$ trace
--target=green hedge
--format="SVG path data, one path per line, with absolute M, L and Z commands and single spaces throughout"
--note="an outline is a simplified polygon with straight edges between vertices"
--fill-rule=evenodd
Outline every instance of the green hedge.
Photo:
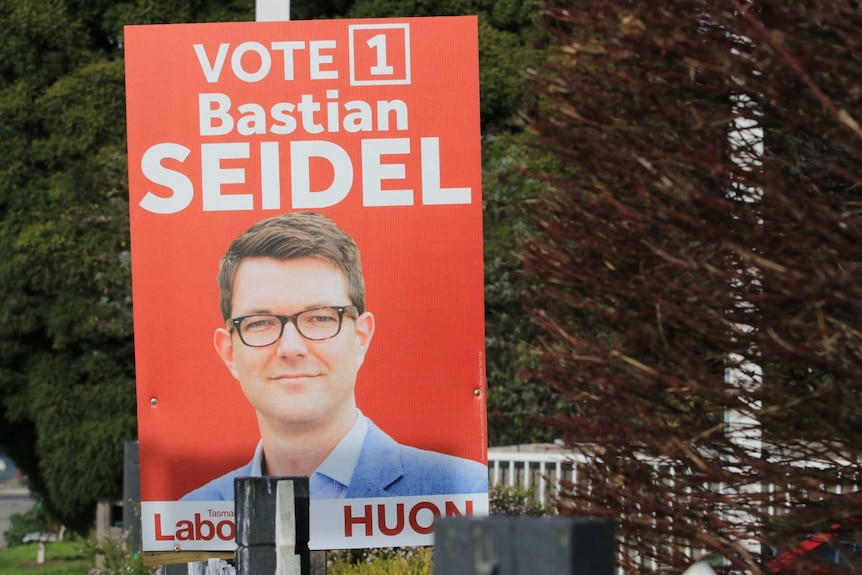
M 362 556 L 357 563 L 355 557 L 351 560 L 351 555 L 348 551 L 338 555 L 328 568 L 328 574 L 333 575 L 432 575 L 432 551 L 430 547 L 419 547 L 417 548 L 406 548 L 371 550 Z

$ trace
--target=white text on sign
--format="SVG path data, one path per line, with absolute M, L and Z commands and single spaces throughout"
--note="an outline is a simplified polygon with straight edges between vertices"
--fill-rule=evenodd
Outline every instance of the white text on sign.
M 286 163 L 290 168 L 290 207 L 294 209 L 325 208 L 343 201 L 354 186 L 354 160 L 345 150 L 331 141 L 289 141 L 289 160 L 282 161 L 282 145 L 277 141 L 262 142 L 253 150 L 249 142 L 204 144 L 200 146 L 201 172 L 200 176 L 203 211 L 246 211 L 258 208 L 277 210 L 286 207 L 282 202 L 281 166 Z M 384 163 L 383 157 L 411 155 L 411 140 L 407 138 L 381 138 L 361 140 L 362 178 L 360 184 L 363 206 L 371 207 L 392 206 L 409 206 L 417 204 L 416 189 L 384 189 L 383 182 L 387 180 L 403 180 L 407 175 L 406 164 L 395 161 Z M 169 160 L 182 164 L 191 154 L 192 150 L 179 144 L 167 143 L 153 146 L 142 157 L 141 168 L 144 175 L 152 182 L 170 190 L 170 195 L 164 197 L 149 190 L 139 204 L 142 208 L 155 214 L 170 214 L 179 212 L 191 205 L 195 195 L 195 187 L 191 177 L 182 171 L 165 166 L 164 161 Z M 473 190 L 469 187 L 441 187 L 440 145 L 438 138 L 419 138 L 421 188 L 419 202 L 424 205 L 471 204 Z M 223 167 L 223 161 L 258 161 L 261 177 L 261 189 L 256 193 L 225 193 L 222 186 L 246 184 L 246 167 Z M 334 176 L 329 186 L 321 190 L 311 190 L 311 164 L 314 159 L 324 160 L 331 166 Z

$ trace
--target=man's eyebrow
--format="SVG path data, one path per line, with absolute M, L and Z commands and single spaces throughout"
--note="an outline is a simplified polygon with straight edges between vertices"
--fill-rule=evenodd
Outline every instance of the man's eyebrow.
M 343 307 L 343 305 L 351 305 L 349 304 L 314 303 L 295 310 L 291 313 L 277 313 L 270 308 L 254 308 L 249 312 L 241 314 L 241 316 L 256 315 L 281 315 L 288 316 L 317 308 L 336 307 Z

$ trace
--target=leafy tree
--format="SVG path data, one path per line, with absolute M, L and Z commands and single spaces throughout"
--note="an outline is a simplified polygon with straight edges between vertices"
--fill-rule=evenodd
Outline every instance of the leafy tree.
M 862 22 L 855 2 L 723 2 L 672 0 L 656 5 L 625 1 L 591 2 L 552 0 L 543 25 L 552 39 L 532 84 L 544 101 L 530 112 L 529 126 L 564 169 L 546 174 L 552 186 L 530 212 L 534 229 L 524 260 L 537 288 L 529 309 L 544 331 L 534 373 L 576 408 L 554 416 L 554 427 L 596 459 L 559 504 L 569 514 L 608 515 L 617 518 L 625 572 L 681 572 L 697 549 L 715 552 L 736 572 L 763 573 L 766 549 L 782 550 L 826 520 L 851 526 L 862 510 L 857 462 L 862 454 L 862 244 L 858 186 L 862 180 L 862 137 L 857 118 L 862 92 L 858 38 Z M 801 572 L 813 570 L 806 559 Z
M 518 247 L 528 235 L 529 212 L 545 183 L 528 175 L 548 166 L 534 153 L 535 145 L 530 134 L 520 133 L 486 136 L 483 146 L 483 201 L 485 252 L 485 298 L 489 428 L 489 444 L 498 445 L 553 441 L 556 437 L 553 429 L 543 423 L 545 415 L 565 408 L 565 403 L 542 383 L 524 376 L 525 372 L 535 366 L 531 346 L 539 331 L 538 326 L 526 313 L 524 303 L 531 284 L 518 258 Z
M 98 190 L 90 186 L 93 177 L 87 173 L 86 164 L 100 161 L 89 155 L 111 137 L 122 138 L 122 129 L 110 131 L 110 126 L 122 126 L 122 107 L 108 105 L 105 110 L 119 110 L 119 118 L 85 114 L 88 106 L 107 104 L 105 94 L 122 86 L 122 68 L 115 65 L 112 82 L 110 64 L 99 65 L 83 29 L 60 2 L 50 4 L 5 2 L 0 5 L 0 31 L 4 62 L 0 84 L 0 106 L 3 110 L 0 169 L 0 259 L 0 276 L 5 289 L 0 308 L 0 348 L 0 395 L 3 408 L 2 442 L 21 468 L 28 474 L 33 490 L 44 499 L 47 508 L 77 524 L 79 511 L 64 503 L 63 496 L 51 498 L 50 491 L 60 492 L 45 464 L 63 468 L 62 462 L 74 461 L 79 454 L 72 451 L 56 455 L 46 442 L 52 441 L 37 420 L 37 416 L 58 424 L 69 423 L 83 424 L 95 416 L 111 423 L 112 409 L 92 416 L 87 395 L 81 396 L 78 388 L 86 379 L 87 369 L 75 361 L 90 349 L 98 354 L 106 352 L 100 316 L 109 305 L 93 301 L 116 284 L 116 273 L 103 279 L 93 278 L 95 244 L 105 237 L 104 225 L 93 226 L 87 220 L 95 219 L 90 207 L 101 204 Z M 63 413 L 40 410 L 38 396 L 85 400 Z M 74 95 L 55 81 L 60 77 L 75 78 L 78 72 L 86 92 Z M 68 496 L 92 498 L 93 486 L 84 483 Z M 85 441 L 72 425 L 61 432 L 71 441 Z M 87 462 L 91 470 L 108 464 L 107 458 Z M 128 291 L 128 277 L 122 277 L 120 290 Z M 51 366 L 57 369 L 50 382 L 45 376 Z M 119 240 L 111 233 L 106 238 L 112 245 Z M 126 332 L 127 348 L 132 342 Z M 93 447 L 102 443 L 95 437 Z M 126 424 L 126 434 L 134 430 Z

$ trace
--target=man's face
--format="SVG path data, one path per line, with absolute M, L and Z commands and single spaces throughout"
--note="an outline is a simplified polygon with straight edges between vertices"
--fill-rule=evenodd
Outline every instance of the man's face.
M 286 323 L 281 339 L 267 347 L 249 347 L 243 344 L 235 330 L 217 329 L 214 338 L 216 349 L 233 375 L 238 379 L 245 395 L 257 412 L 262 424 L 274 428 L 317 427 L 345 420 L 351 422 L 355 411 L 354 385 L 358 370 L 362 363 L 374 330 L 374 317 L 367 312 L 355 319 L 344 316 L 340 333 L 332 339 L 314 341 L 303 338 L 292 323 Z M 242 261 L 237 270 L 233 286 L 231 317 L 259 314 L 291 315 L 313 307 L 350 305 L 346 278 L 336 267 L 324 260 L 309 258 L 282 260 L 266 258 L 253 258 Z

